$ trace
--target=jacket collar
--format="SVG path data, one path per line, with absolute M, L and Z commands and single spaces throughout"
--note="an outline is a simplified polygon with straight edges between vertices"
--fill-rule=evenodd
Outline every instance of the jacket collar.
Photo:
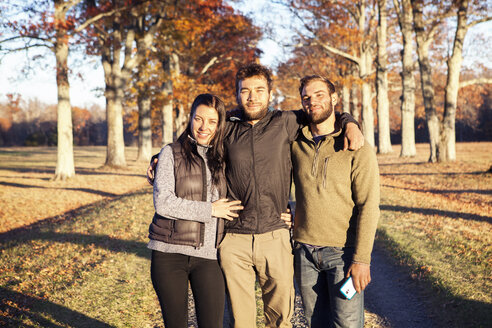
M 300 132 L 303 138 L 311 142 L 313 142 L 313 136 L 311 131 L 309 125 L 307 125 L 303 127 Z M 336 127 L 335 131 L 334 132 L 330 134 L 325 136 L 325 140 L 327 138 L 335 138 L 340 136 L 342 131 L 342 129 Z

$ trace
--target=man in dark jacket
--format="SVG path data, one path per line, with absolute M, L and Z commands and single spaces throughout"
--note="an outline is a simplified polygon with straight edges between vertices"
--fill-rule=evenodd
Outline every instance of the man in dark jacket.
M 227 127 L 225 137 L 226 159 L 226 176 L 228 188 L 228 198 L 239 199 L 244 207 L 237 219 L 227 223 L 225 229 L 226 235 L 219 247 L 219 260 L 224 273 L 230 298 L 235 327 L 256 327 L 256 314 L 255 283 L 257 278 L 262 291 L 266 327 L 290 327 L 294 308 L 293 259 L 289 230 L 281 218 L 282 212 L 286 211 L 288 204 L 292 170 L 290 147 L 303 123 L 303 115 L 301 111 L 281 111 L 269 109 L 269 104 L 272 98 L 272 80 L 270 71 L 266 67 L 256 64 L 250 64 L 241 68 L 236 74 L 236 95 L 239 109 L 233 112 Z M 356 124 L 348 123 L 352 118 L 346 115 L 341 117 L 346 124 L 345 137 L 349 136 L 351 149 L 361 148 L 364 139 Z M 345 147 L 349 148 L 347 139 Z

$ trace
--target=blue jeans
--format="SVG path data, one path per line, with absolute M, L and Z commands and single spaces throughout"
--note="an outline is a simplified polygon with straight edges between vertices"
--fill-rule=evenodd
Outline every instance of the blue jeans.
M 363 291 L 361 294 L 357 293 L 351 300 L 347 300 L 341 293 L 339 289 L 345 281 L 345 275 L 352 260 L 353 254 L 353 248 L 328 247 L 316 248 L 312 246 L 296 242 L 294 249 L 295 275 L 297 284 L 300 290 L 303 301 L 305 315 L 309 326 L 314 328 L 321 327 L 325 328 L 344 327 L 362 328 L 364 324 L 364 302 Z

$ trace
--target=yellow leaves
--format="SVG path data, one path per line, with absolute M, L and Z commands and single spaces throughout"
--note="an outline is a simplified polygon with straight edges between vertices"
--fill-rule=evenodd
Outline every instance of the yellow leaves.
M 174 26 L 177 31 L 191 31 L 194 25 L 194 22 L 184 19 L 176 19 L 174 22 Z

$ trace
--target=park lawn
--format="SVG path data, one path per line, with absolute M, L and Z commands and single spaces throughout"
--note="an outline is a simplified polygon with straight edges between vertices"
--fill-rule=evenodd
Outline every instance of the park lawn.
M 15 224 L 2 212 L 0 217 L 0 244 L 0 326 L 61 327 L 162 327 L 159 307 L 150 282 L 150 252 L 146 247 L 148 225 L 153 213 L 151 188 L 145 186 L 143 174 L 146 165 L 129 161 L 129 169 L 123 171 L 99 169 L 104 160 L 104 148 L 97 147 L 76 148 L 76 164 L 81 175 L 65 185 L 48 179 L 53 175 L 56 150 L 44 148 L 0 148 L 0 201 L 2 205 L 16 201 L 12 193 L 28 199 L 42 191 L 44 205 L 54 204 L 57 210 L 47 215 L 29 216 L 33 208 L 41 205 L 39 199 L 28 204 L 18 203 Z M 491 143 L 458 144 L 458 162 L 438 165 L 426 163 L 428 152 L 426 145 L 419 145 L 416 158 L 400 159 L 396 145 L 394 154 L 379 156 L 382 190 L 381 219 L 376 242 L 393 254 L 396 263 L 406 267 L 419 288 L 428 288 L 433 312 L 444 327 L 485 327 L 492 321 L 491 268 L 491 174 L 486 172 L 492 163 Z M 65 209 L 59 195 L 71 191 L 71 199 L 80 196 L 79 205 L 67 201 Z M 372 319 L 369 313 L 367 327 L 378 327 L 378 318 Z M 88 194 L 95 198 L 92 203 L 86 198 Z M 135 154 L 135 149 L 129 149 L 126 154 Z M 19 159 L 14 156 L 20 156 L 20 169 L 16 165 Z
M 438 321 L 445 327 L 487 327 L 492 321 L 492 189 L 492 173 L 488 172 L 492 164 L 491 143 L 458 143 L 457 148 L 457 162 L 437 165 L 425 162 L 429 154 L 428 145 L 418 145 L 418 157 L 406 159 L 399 159 L 394 155 L 378 155 L 381 177 L 381 219 L 376 240 L 377 244 L 388 249 L 397 262 L 408 268 L 409 272 L 422 288 L 428 290 L 428 295 L 434 306 L 434 313 Z
M 160 309 L 150 281 L 150 251 L 146 248 L 148 224 L 153 214 L 151 190 L 147 189 L 111 200 L 103 200 L 73 212 L 72 216 L 35 225 L 31 227 L 10 232 L 3 235 L 0 251 L 0 326 L 16 327 L 26 325 L 30 327 L 153 327 L 161 325 Z
M 55 172 L 57 155 L 55 147 L 22 147 L 0 148 L 0 233 L 39 221 L 44 218 L 53 217 L 63 214 L 70 210 L 105 199 L 110 199 L 129 192 L 138 190 L 148 185 L 145 178 L 145 173 L 148 163 L 135 162 L 137 151 L 136 147 L 126 147 L 127 167 L 123 169 L 117 169 L 104 167 L 106 152 L 106 147 L 98 146 L 91 147 L 74 147 L 74 159 L 76 167 L 76 176 L 68 181 L 52 181 Z

